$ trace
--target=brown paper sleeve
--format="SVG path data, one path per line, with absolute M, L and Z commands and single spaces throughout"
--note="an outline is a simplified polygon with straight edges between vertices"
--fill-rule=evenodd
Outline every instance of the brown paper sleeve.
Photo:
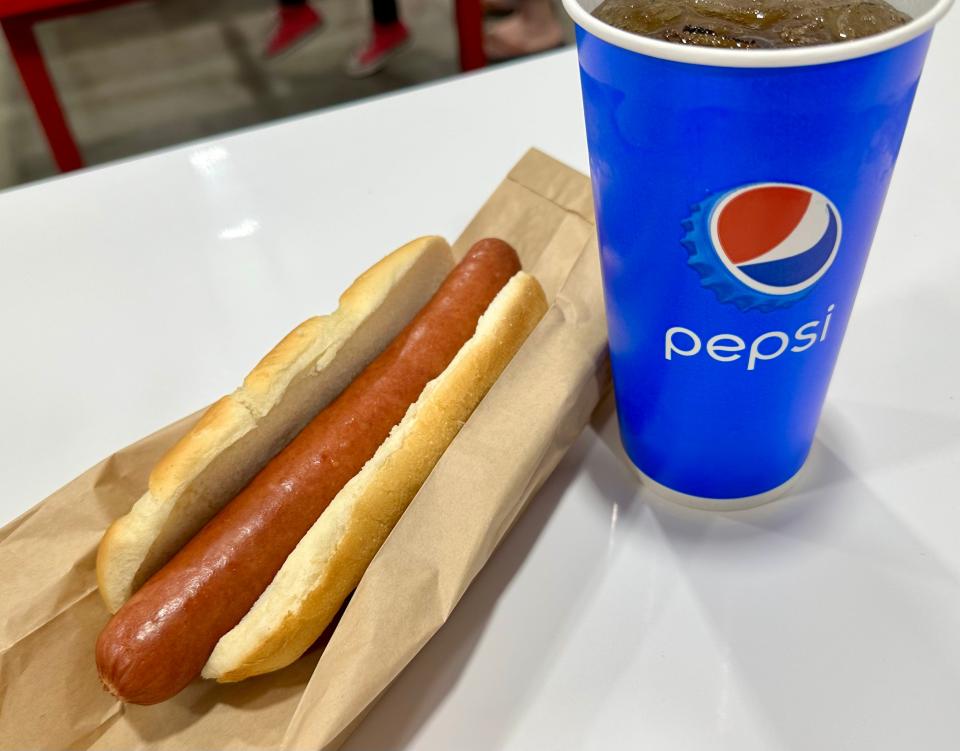
M 511 171 L 456 242 L 454 249 L 461 256 L 475 239 L 498 236 L 516 246 L 526 268 L 539 278 L 551 303 L 549 311 L 442 458 L 367 571 L 326 647 L 312 651 L 288 669 L 237 684 L 222 685 L 197 680 L 173 700 L 150 707 L 120 705 L 100 688 L 93 660 L 94 641 L 108 616 L 95 589 L 94 554 L 103 531 L 114 518 L 126 512 L 143 491 L 151 466 L 198 418 L 192 415 L 112 455 L 0 530 L 0 749 L 96 748 L 127 749 L 336 748 L 367 713 L 378 698 L 444 622 L 512 524 L 580 432 L 608 383 L 605 330 L 589 179 L 539 152 L 531 150 Z

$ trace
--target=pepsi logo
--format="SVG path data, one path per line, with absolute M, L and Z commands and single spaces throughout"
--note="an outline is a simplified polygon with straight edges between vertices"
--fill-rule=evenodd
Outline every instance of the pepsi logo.
M 826 272 L 836 257 L 841 235 L 841 218 L 834 204 L 823 194 L 804 186 L 780 183 L 763 183 L 745 186 L 728 193 L 716 204 L 710 216 L 710 235 L 717 256 L 735 278 L 752 289 L 769 295 L 790 295 L 810 287 Z

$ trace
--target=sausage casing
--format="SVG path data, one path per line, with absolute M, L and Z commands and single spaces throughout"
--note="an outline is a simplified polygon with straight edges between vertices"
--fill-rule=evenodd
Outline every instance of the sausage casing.
M 170 698 L 198 676 L 218 640 L 242 619 L 300 540 L 339 491 L 369 460 L 428 382 L 440 374 L 475 331 L 477 322 L 497 293 L 521 267 L 515 251 L 500 240 L 478 241 L 449 275 L 433 297 L 393 341 L 335 400 L 317 415 L 262 471 L 159 571 L 108 621 L 96 644 L 96 660 L 103 684 L 119 698 L 130 703 L 151 704 Z

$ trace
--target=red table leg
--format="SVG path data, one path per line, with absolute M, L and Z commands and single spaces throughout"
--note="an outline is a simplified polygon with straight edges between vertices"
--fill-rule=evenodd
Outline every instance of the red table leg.
M 487 62 L 483 47 L 483 13 L 481 0 L 456 0 L 455 6 L 456 22 L 458 31 L 461 69 L 467 71 L 484 67 Z
M 2 26 L 25 88 L 32 102 L 56 162 L 62 172 L 83 168 L 83 161 L 65 117 L 33 30 L 31 19 L 20 17 L 9 17 L 2 20 Z

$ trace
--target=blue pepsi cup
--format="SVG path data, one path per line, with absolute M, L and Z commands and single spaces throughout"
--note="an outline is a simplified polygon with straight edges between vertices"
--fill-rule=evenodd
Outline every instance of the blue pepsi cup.
M 597 0 L 563 0 L 575 24 L 620 433 L 627 454 L 655 491 L 691 505 L 732 509 L 758 505 L 781 494 L 805 464 L 887 190 L 934 25 L 951 0 L 893 0 L 915 20 L 874 37 L 813 47 L 763 50 L 717 49 L 674 44 L 617 30 L 589 15 Z

